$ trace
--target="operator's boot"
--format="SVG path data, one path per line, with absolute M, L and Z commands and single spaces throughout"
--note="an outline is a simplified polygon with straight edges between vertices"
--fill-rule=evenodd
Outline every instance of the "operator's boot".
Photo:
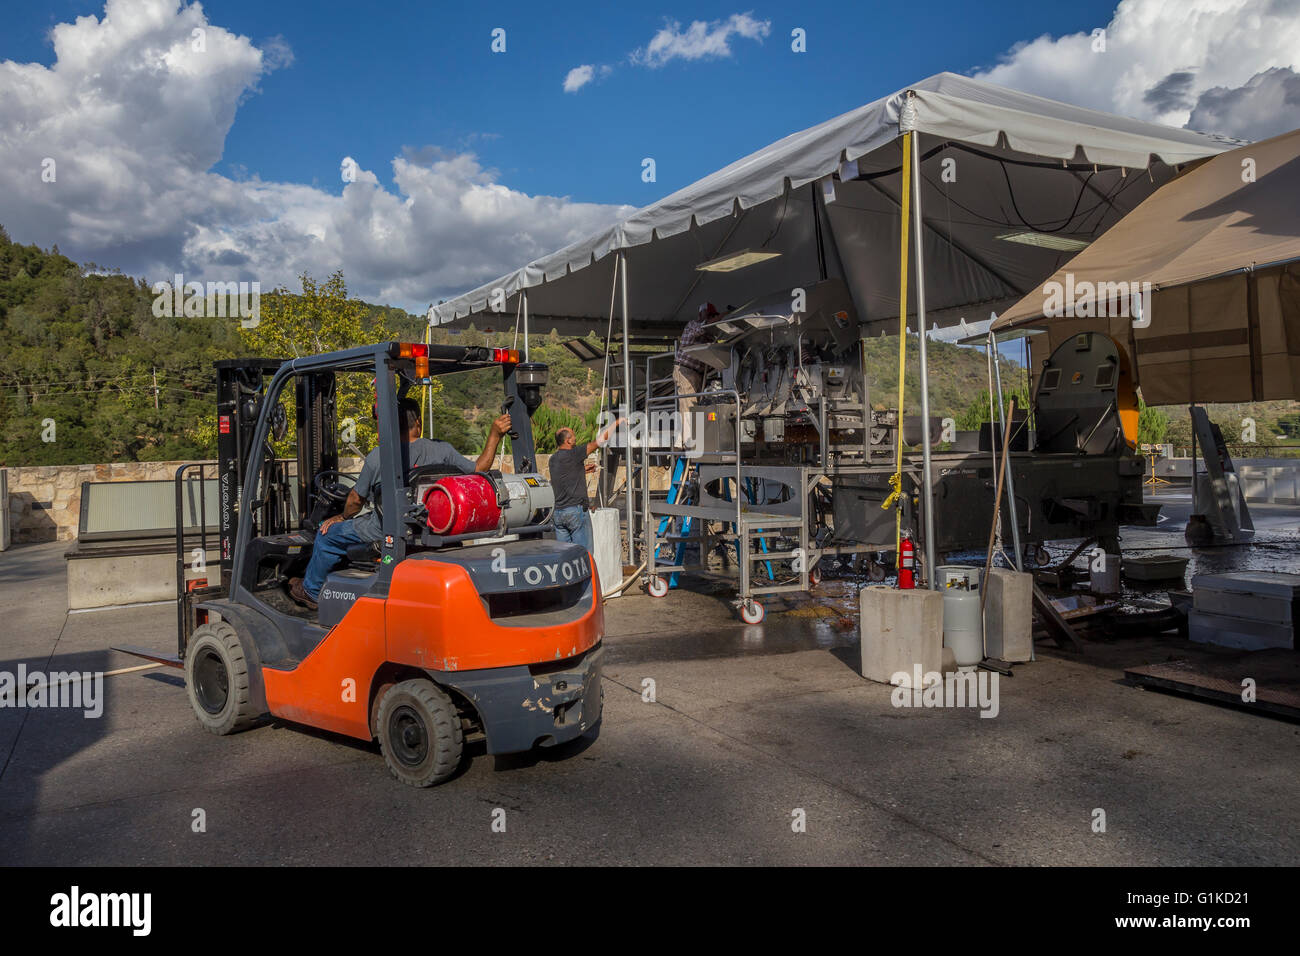
M 294 602 L 313 611 L 318 610 L 317 602 L 312 599 L 303 589 L 303 578 L 292 578 L 290 581 L 289 594 Z

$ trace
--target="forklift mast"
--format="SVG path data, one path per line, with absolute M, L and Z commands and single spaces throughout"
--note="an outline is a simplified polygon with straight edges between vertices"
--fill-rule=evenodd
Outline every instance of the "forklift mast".
M 272 374 L 283 364 L 282 360 L 274 359 L 247 358 L 222 360 L 215 363 L 217 375 L 217 471 L 219 495 L 220 566 L 222 586 L 228 588 L 233 559 L 233 548 L 238 529 L 239 501 L 267 382 Z M 269 514 L 259 515 L 263 528 L 269 523 Z
M 318 494 L 314 486 L 314 477 L 322 471 L 337 470 L 339 458 L 338 440 L 336 426 L 336 380 L 334 372 L 316 372 L 298 376 L 296 382 L 296 408 L 297 502 L 299 525 L 312 515 L 317 503 Z

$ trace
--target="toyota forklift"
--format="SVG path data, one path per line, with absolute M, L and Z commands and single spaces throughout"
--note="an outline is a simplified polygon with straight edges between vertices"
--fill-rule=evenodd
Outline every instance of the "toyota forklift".
M 444 782 L 458 770 L 466 742 L 482 741 L 493 756 L 555 745 L 600 732 L 603 610 L 595 562 L 583 546 L 556 541 L 552 520 L 554 497 L 549 481 L 537 472 L 531 422 L 548 375 L 545 364 L 520 362 L 517 350 L 393 342 L 291 360 L 240 359 L 218 362 L 218 448 L 217 477 L 220 583 L 187 575 L 186 515 L 198 486 L 198 512 L 207 515 L 201 463 L 183 465 L 176 474 L 178 646 L 176 657 L 133 647 L 120 649 L 184 669 L 188 697 L 200 725 L 215 735 L 250 729 L 268 716 L 378 743 L 389 768 L 398 781 L 419 788 Z M 411 469 L 398 404 L 410 391 L 440 376 L 496 368 L 501 375 L 515 472 L 464 473 L 443 464 Z M 290 600 L 288 586 L 310 560 L 316 527 L 344 507 L 352 481 L 339 470 L 338 375 L 365 375 L 374 381 L 383 540 L 350 548 L 346 564 L 329 574 L 311 611 Z M 297 457 L 277 459 L 273 445 L 288 433 L 292 395 Z M 206 520 L 198 520 L 201 554 L 208 554 Z

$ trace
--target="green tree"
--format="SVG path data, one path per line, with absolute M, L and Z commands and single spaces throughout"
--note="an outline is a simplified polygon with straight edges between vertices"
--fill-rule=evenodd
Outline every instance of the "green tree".
M 1169 416 L 1159 408 L 1148 406 L 1139 396 L 1138 445 L 1148 444 L 1157 445 L 1165 442 L 1170 423 Z
M 977 397 L 971 400 L 955 418 L 956 429 L 965 431 L 977 430 L 985 423 L 990 422 L 990 394 L 987 388 L 981 391 Z M 1004 408 L 1008 408 L 1010 401 L 1014 398 L 1017 411 L 1025 411 L 1029 406 L 1027 389 L 1022 386 L 1003 392 Z
M 391 340 L 394 336 L 386 321 L 387 310 L 377 309 L 349 296 L 343 273 L 338 270 L 321 284 L 307 274 L 300 276 L 302 291 L 298 295 L 279 288 L 261 298 L 259 320 L 255 326 L 241 329 L 241 339 L 247 351 L 258 356 L 290 358 L 347 349 Z M 376 444 L 376 423 L 373 417 L 375 389 L 368 376 L 361 374 L 344 374 L 337 377 L 337 418 L 341 426 L 350 419 L 354 427 L 344 437 L 344 445 L 353 444 L 363 455 Z M 441 382 L 435 378 L 430 386 L 434 391 L 435 421 Z M 291 423 L 294 419 L 293 395 L 284 397 Z M 292 442 L 287 438 L 276 454 L 287 454 Z

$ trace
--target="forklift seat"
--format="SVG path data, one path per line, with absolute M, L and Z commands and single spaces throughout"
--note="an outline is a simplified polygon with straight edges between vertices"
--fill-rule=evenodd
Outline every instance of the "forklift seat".
M 287 576 L 287 568 L 300 561 L 305 561 L 310 558 L 313 544 L 313 536 L 302 531 L 254 538 L 249 544 L 247 567 L 258 570 L 265 564 L 275 564 L 279 576 Z

